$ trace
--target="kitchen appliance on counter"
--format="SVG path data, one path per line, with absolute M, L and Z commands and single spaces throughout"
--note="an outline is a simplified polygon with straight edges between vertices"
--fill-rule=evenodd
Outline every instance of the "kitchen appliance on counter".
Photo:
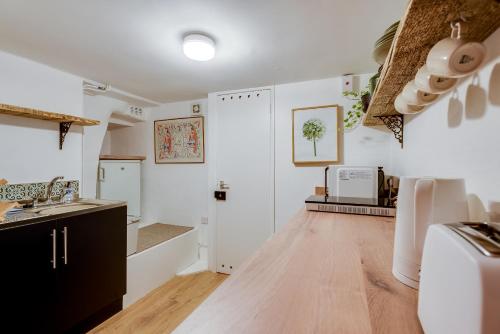
M 307 211 L 314 211 L 325 212 L 340 213 L 364 215 L 395 217 L 396 209 L 394 205 L 389 203 L 388 199 L 361 198 L 351 197 L 329 196 L 318 196 L 314 195 L 308 197 L 305 202 Z
M 371 198 L 378 199 L 379 180 L 378 179 L 379 171 L 377 167 L 355 166 L 329 166 L 328 184 L 329 191 L 331 195 L 339 197 L 358 198 Z
M 366 215 L 394 217 L 396 211 L 393 202 L 388 198 L 379 197 L 378 194 L 383 193 L 384 179 L 384 175 L 382 167 L 363 167 L 341 166 L 327 166 L 324 171 L 324 186 L 325 192 L 324 196 L 317 195 L 309 196 L 306 200 L 306 210 L 312 211 Z M 331 192 L 334 196 L 329 196 Z
M 105 160 L 101 159 L 99 166 L 98 198 L 103 199 L 127 201 L 127 256 L 135 253 L 137 249 L 138 229 L 141 219 L 141 160 Z
M 453 223 L 468 220 L 468 207 L 464 179 L 452 179 L 424 177 L 400 177 L 399 192 L 397 204 L 395 234 L 393 266 L 392 272 L 395 277 L 404 284 L 414 288 L 418 288 L 420 267 L 424 241 L 428 226 L 437 223 Z
M 425 333 L 430 334 L 452 333 L 457 334 L 500 334 L 500 223 L 456 223 L 444 225 L 434 225 L 429 228 L 424 246 L 418 308 L 418 315 Z

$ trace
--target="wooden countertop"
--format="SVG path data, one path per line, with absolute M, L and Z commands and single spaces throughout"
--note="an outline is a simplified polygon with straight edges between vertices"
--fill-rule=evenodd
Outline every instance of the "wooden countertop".
M 394 220 L 390 218 L 311 212 L 303 209 L 284 228 L 269 240 L 228 279 L 177 328 L 173 333 L 260 333 L 422 333 L 417 316 L 417 291 L 405 286 L 397 281 L 391 274 L 394 227 Z

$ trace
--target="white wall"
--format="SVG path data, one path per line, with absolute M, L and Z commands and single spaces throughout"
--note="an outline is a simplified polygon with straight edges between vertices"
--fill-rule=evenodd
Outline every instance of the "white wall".
M 83 146 L 83 177 L 81 189 L 82 197 L 91 198 L 96 198 L 96 193 L 97 171 L 100 151 L 103 145 L 104 139 L 108 125 L 109 118 L 112 112 L 126 106 L 125 102 L 112 98 L 98 95 L 94 96 L 84 95 L 83 109 L 85 117 L 96 119 L 101 121 L 100 126 L 84 127 Z M 108 141 L 105 144 L 110 144 Z
M 343 106 L 346 112 L 354 102 L 343 97 L 341 90 L 341 77 L 280 85 L 274 86 L 275 134 L 275 203 L 276 231 L 284 226 L 297 211 L 304 207 L 304 202 L 307 197 L 314 193 L 314 187 L 323 185 L 324 167 L 296 167 L 292 162 L 292 109 L 302 107 L 336 104 Z M 394 139 L 391 134 L 385 127 L 369 128 L 361 126 L 351 132 L 344 134 L 340 147 L 341 155 L 341 164 L 382 166 L 387 167 L 387 172 L 391 173 L 390 166 L 391 157 L 390 142 Z M 215 225 L 209 222 L 209 268 L 215 271 L 215 254 L 214 250 L 215 240 Z M 216 114 L 212 119 L 212 113 L 216 113 L 214 94 L 209 97 L 211 122 L 215 119 Z M 360 76 L 359 88 L 365 87 L 370 76 L 369 74 Z M 209 205 L 209 217 L 215 217 L 214 205 Z M 209 163 L 213 163 L 216 152 L 210 150 Z M 210 181 L 215 179 L 215 170 L 211 168 Z
M 275 86 L 276 140 L 276 198 L 275 202 L 276 226 L 277 230 L 287 223 L 298 210 L 304 206 L 304 200 L 314 192 L 314 186 L 322 186 L 324 182 L 324 167 L 295 167 L 292 162 L 292 109 L 302 107 L 317 106 L 321 105 L 338 104 L 344 107 L 344 112 L 348 111 L 353 102 L 343 97 L 341 90 L 341 77 L 303 82 Z M 384 166 L 386 172 L 390 172 L 390 143 L 395 140 L 385 127 L 371 128 L 360 126 L 351 132 L 345 133 L 342 147 L 343 157 L 342 164 Z M 364 88 L 370 75 L 361 75 L 359 88 Z
M 456 94 L 448 94 L 423 113 L 413 117 L 407 117 L 404 136 L 404 149 L 400 149 L 397 145 L 392 145 L 393 157 L 393 164 L 395 171 L 402 175 L 428 175 L 446 177 L 465 177 L 468 192 L 477 194 L 486 205 L 488 200 L 500 201 L 500 60 L 500 29 L 484 42 L 489 50 L 489 59 L 487 65 L 479 71 L 478 80 L 471 77 L 465 79 L 459 86 Z
M 203 217 L 207 217 L 208 177 L 206 164 L 155 164 L 154 151 L 153 122 L 157 120 L 178 117 L 191 116 L 191 103 L 201 103 L 202 110 L 206 112 L 207 100 L 189 101 L 165 104 L 159 107 L 151 108 L 148 117 L 148 121 L 129 128 L 111 130 L 111 154 L 120 154 L 146 155 L 146 159 L 143 163 L 142 174 L 142 211 L 143 225 L 158 222 L 189 226 L 197 226 Z M 205 119 L 205 127 L 207 127 L 207 119 Z
M 195 101 L 175 102 L 151 109 L 148 121 L 130 128 L 111 130 L 111 154 L 146 155 L 142 171 L 142 215 L 144 224 L 159 222 L 191 226 L 197 226 L 202 218 L 208 215 L 208 170 L 206 164 L 154 164 L 153 120 L 189 116 L 191 104 Z M 292 163 L 291 152 L 292 148 L 291 139 L 292 108 L 332 104 L 340 104 L 348 108 L 353 102 L 341 96 L 341 78 L 326 79 L 275 86 L 276 148 L 276 228 L 281 228 L 304 204 L 304 200 L 312 194 L 316 185 L 323 185 L 323 167 L 295 167 Z M 355 130 L 345 134 L 342 148 L 343 156 L 342 163 L 366 165 L 383 166 L 390 172 L 390 143 L 396 139 L 384 127 L 378 128 L 359 127 Z M 365 87 L 369 75 L 362 75 L 360 86 Z M 202 109 L 207 112 L 207 100 L 201 100 Z M 206 118 L 206 131 L 209 124 Z M 208 139 L 208 130 L 204 136 Z
M 139 124 L 131 128 L 118 129 L 110 131 L 111 154 L 146 155 L 142 170 L 142 209 L 143 225 L 159 222 L 190 226 L 198 226 L 201 218 L 208 216 L 209 202 L 208 171 L 207 164 L 154 164 L 153 120 L 187 116 L 191 116 L 191 104 L 196 102 L 201 104 L 205 118 L 206 155 L 209 159 L 209 120 L 207 114 L 208 100 L 170 103 L 151 109 L 147 122 Z M 347 108 L 353 103 L 341 95 L 341 78 L 326 79 L 275 86 L 276 154 L 276 229 L 281 228 L 304 204 L 304 200 L 314 192 L 314 186 L 323 184 L 323 167 L 296 167 L 292 164 L 291 149 L 292 108 L 332 104 L 340 104 Z M 359 127 L 355 130 L 345 134 L 342 147 L 342 163 L 349 164 L 384 166 L 390 172 L 390 143 L 395 140 L 390 132 L 383 127 L 377 128 Z M 365 87 L 369 75 L 362 75 L 360 87 Z M 209 225 L 210 234 L 213 239 L 214 225 Z M 209 262 L 213 268 L 213 253 Z
M 142 171 L 143 180 L 142 209 L 143 220 L 145 224 L 160 222 L 191 226 L 197 226 L 202 216 L 207 216 L 208 206 L 208 170 L 206 164 L 155 164 L 153 145 L 153 120 L 189 116 L 191 104 L 195 101 L 187 101 L 175 103 L 169 103 L 150 110 L 150 118 L 147 123 L 143 123 L 131 128 L 111 130 L 111 154 L 128 154 L 147 155 Z M 347 109 L 353 103 L 341 95 L 341 78 L 326 79 L 275 86 L 276 140 L 276 228 L 280 229 L 304 204 L 304 200 L 314 192 L 314 186 L 323 184 L 323 167 L 295 167 L 292 163 L 291 153 L 292 147 L 291 138 L 292 108 L 332 104 L 344 105 Z M 352 132 L 345 134 L 342 148 L 343 156 L 342 163 L 349 164 L 384 166 L 389 173 L 390 151 L 390 142 L 395 140 L 384 127 L 378 128 L 359 127 Z M 359 86 L 364 88 L 370 75 L 363 75 Z M 207 111 L 207 100 L 201 100 L 203 110 Z
M 66 137 L 63 149 L 59 150 L 59 123 L 17 117 L 0 115 L 0 177 L 5 178 L 11 183 L 20 183 L 40 181 L 49 181 L 52 177 L 60 175 L 68 179 L 80 180 L 82 172 L 82 127 L 73 125 Z M 6 53 L 0 51 L 0 103 L 3 103 L 61 113 L 81 116 L 83 112 L 82 105 L 83 99 L 81 78 L 32 61 Z
M 111 154 L 111 130 L 107 130 L 103 139 L 101 150 L 100 154 L 104 155 L 108 155 Z

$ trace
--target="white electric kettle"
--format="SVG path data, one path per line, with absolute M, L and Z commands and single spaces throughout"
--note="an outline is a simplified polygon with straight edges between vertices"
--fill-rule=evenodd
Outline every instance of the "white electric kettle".
M 418 288 L 419 276 L 422 253 L 427 227 L 432 224 L 439 223 L 450 223 L 467 221 L 469 216 L 465 186 L 465 181 L 461 179 L 450 179 L 426 177 L 401 177 L 397 202 L 395 236 L 393 266 L 393 274 L 399 281 L 413 288 Z

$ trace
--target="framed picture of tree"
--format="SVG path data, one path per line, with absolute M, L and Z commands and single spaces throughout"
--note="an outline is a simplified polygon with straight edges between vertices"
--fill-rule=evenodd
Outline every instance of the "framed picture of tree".
M 311 165 L 322 165 L 339 162 L 339 126 L 340 110 L 338 105 L 321 106 L 302 108 L 297 108 L 292 110 L 292 159 L 294 164 L 298 165 L 302 164 Z

